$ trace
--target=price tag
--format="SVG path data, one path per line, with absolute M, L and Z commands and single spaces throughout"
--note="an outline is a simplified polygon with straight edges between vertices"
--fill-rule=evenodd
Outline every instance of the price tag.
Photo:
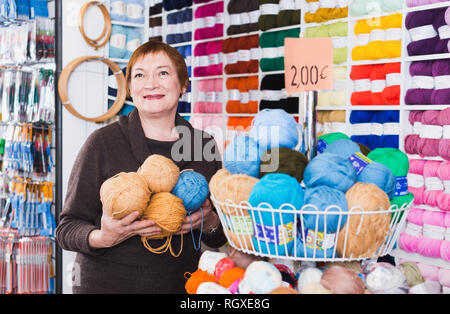
M 286 89 L 289 94 L 294 94 L 299 92 L 332 89 L 333 87 L 333 47 L 332 38 L 285 38 L 285 83 Z

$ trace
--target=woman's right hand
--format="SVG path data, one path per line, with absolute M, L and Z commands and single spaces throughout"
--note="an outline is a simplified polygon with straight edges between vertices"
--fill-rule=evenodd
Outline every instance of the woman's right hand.
M 89 236 L 89 243 L 92 248 L 105 248 L 112 247 L 124 241 L 133 236 L 138 235 L 152 236 L 161 233 L 161 228 L 154 223 L 156 222 L 149 220 L 141 220 L 143 221 L 136 220 L 139 216 L 139 212 L 133 212 L 119 220 L 113 218 L 104 212 L 101 219 L 101 228 L 91 232 Z

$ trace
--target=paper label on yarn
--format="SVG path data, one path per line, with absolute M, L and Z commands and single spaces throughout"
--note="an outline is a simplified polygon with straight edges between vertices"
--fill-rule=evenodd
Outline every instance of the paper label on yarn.
M 162 26 L 155 26 L 150 29 L 151 31 L 151 36 L 149 37 L 154 37 L 161 36 L 162 34 Z
M 168 24 L 167 29 L 167 34 L 171 35 L 172 34 L 176 34 L 177 32 L 177 25 L 179 24 Z
M 357 152 L 349 157 L 349 159 L 351 162 L 356 171 L 356 174 L 359 175 L 368 164 L 372 162 L 372 160 L 371 160 L 362 154 Z
M 239 101 L 240 99 L 240 91 L 238 89 L 234 89 L 232 90 L 228 90 L 228 100 L 235 101 Z
M 370 41 L 370 35 L 366 33 L 362 33 L 357 35 L 356 36 L 356 46 L 366 46 Z
M 398 176 L 400 177 L 395 177 L 395 184 L 394 197 L 397 197 L 406 195 L 409 193 L 408 188 L 408 184 L 407 177 L 405 176 Z
M 443 127 L 443 134 L 442 138 L 445 139 L 450 139 L 450 125 L 446 125 L 444 126 Z
M 279 11 L 279 7 L 278 4 L 270 3 L 266 4 L 264 4 L 260 5 L 260 14 L 263 15 L 278 15 Z
M 442 138 L 443 130 L 442 126 L 434 125 L 423 125 L 419 134 L 420 138 L 436 139 L 440 139 Z
M 447 228 L 444 238 L 445 241 L 450 241 L 450 228 Z
M 260 49 L 258 48 L 251 48 L 250 51 L 250 59 L 253 60 L 259 60 L 260 58 Z
M 327 147 L 328 145 L 323 139 L 319 139 L 317 142 L 317 152 L 319 153 L 323 153 Z
M 440 40 L 449 39 L 450 37 L 450 25 L 444 25 L 440 27 L 439 26 L 438 31 L 439 34 Z
M 393 86 L 400 85 L 402 77 L 400 73 L 388 73 L 390 74 L 386 74 L 386 86 Z
M 385 40 L 390 41 L 400 41 L 402 38 L 402 29 L 400 28 L 390 28 L 385 30 Z
M 177 28 L 176 26 L 176 32 L 177 34 L 181 34 L 184 33 L 184 28 L 182 23 L 180 23 L 176 24 Z
M 215 53 L 217 54 L 212 54 L 208 55 L 209 65 L 215 65 L 220 63 L 220 53 Z
M 224 24 L 224 13 L 222 12 L 217 12 L 215 16 L 215 23 L 218 24 Z
M 398 123 L 384 123 L 383 126 L 383 135 L 398 135 L 400 131 L 400 124 Z
M 333 44 L 333 48 L 343 48 L 347 47 L 348 43 L 348 41 L 346 37 L 332 37 Z
M 192 31 L 192 21 L 188 21 L 183 23 L 182 24 L 182 32 L 184 33 L 188 33 Z
M 126 35 L 122 34 L 112 34 L 110 38 L 110 44 L 111 46 L 119 49 L 123 49 L 126 48 Z
M 409 29 L 409 33 L 413 42 L 417 41 L 436 37 L 438 35 L 433 25 L 425 25 L 423 26 L 417 27 Z
M 374 29 L 370 32 L 369 36 L 369 40 L 370 42 L 377 41 L 384 41 L 385 39 L 385 31 L 381 29 Z
M 386 80 L 372 80 L 371 83 L 371 89 L 372 93 L 381 93 L 384 89 L 386 86 Z
M 423 237 L 438 240 L 444 240 L 444 239 L 446 232 L 446 228 L 443 227 L 426 224 L 424 224 L 423 227 Z
M 371 135 L 375 135 L 382 136 L 384 131 L 383 124 L 379 123 L 372 123 L 371 126 Z
M 208 16 L 206 17 L 205 18 L 205 27 L 208 28 L 214 27 L 214 26 L 216 23 L 216 17 L 214 16 Z
M 209 62 L 209 56 L 199 56 L 201 57 L 197 57 L 198 62 L 198 66 L 203 67 L 209 66 L 210 65 Z
M 244 235 L 252 236 L 253 234 L 253 222 L 251 216 L 243 215 L 239 216 L 230 216 L 232 225 L 231 231 L 235 234 L 240 235 Z
M 250 17 L 248 13 L 249 12 L 243 12 L 241 13 L 240 14 L 240 20 L 242 25 L 249 24 L 250 22 Z
M 216 95 L 215 91 L 209 91 L 207 92 L 206 93 L 206 101 L 209 102 L 215 102 L 217 101 L 216 96 Z
M 245 62 L 251 61 L 250 60 L 250 50 L 244 49 L 240 50 L 238 50 L 238 61 Z
M 423 233 L 423 227 L 412 223 L 410 222 L 409 222 L 406 224 L 405 233 L 411 236 L 419 238 L 422 237 Z
M 230 25 L 232 26 L 237 25 L 241 25 L 240 20 L 240 14 L 231 14 L 229 15 Z
M 450 180 L 443 180 L 444 192 L 444 193 L 449 194 L 450 194 Z
M 293 222 L 283 225 L 276 225 L 274 226 L 264 225 L 256 223 L 254 224 L 255 228 L 255 232 L 254 236 L 255 236 L 257 240 L 264 241 L 269 244 L 282 245 L 287 244 L 294 240 L 293 227 Z
M 360 79 L 358 80 L 354 80 L 353 82 L 354 92 L 358 92 L 369 91 L 371 90 L 371 83 L 370 79 Z
M 205 28 L 206 24 L 205 18 L 195 18 L 197 19 L 193 19 L 195 20 L 195 24 L 196 28 Z
M 435 84 L 434 78 L 430 76 L 425 76 L 417 75 L 412 77 L 412 86 L 411 86 L 414 90 L 415 88 L 424 89 L 433 89 L 434 87 L 434 82 Z
M 421 122 L 414 122 L 413 129 L 413 134 L 419 135 L 421 131 L 423 126 Z
M 260 14 L 260 10 L 258 10 L 260 9 L 248 12 L 250 20 L 250 22 L 251 24 L 258 23 L 258 21 Z
M 283 56 L 282 52 L 284 53 L 284 51 L 280 51 L 279 47 L 268 47 L 266 48 L 261 48 L 260 51 L 261 57 L 264 58 L 271 59 L 281 57 Z
M 233 64 L 237 63 L 238 59 L 238 54 L 237 52 L 233 52 L 231 53 L 227 53 L 226 56 L 227 64 Z
M 201 91 L 197 93 L 197 101 L 200 102 L 206 102 L 206 92 Z
M 187 56 L 185 59 L 186 66 L 189 67 L 192 65 L 192 56 Z
M 240 102 L 244 104 L 249 102 L 249 98 L 250 96 L 249 92 L 241 92 L 240 95 Z
M 334 233 L 328 233 L 326 234 L 322 232 L 316 232 L 313 230 L 308 229 L 306 237 L 306 241 L 305 243 L 308 248 L 320 250 L 330 249 L 334 248 L 336 238 L 336 234 Z
M 315 13 L 320 7 L 320 3 L 318 2 L 308 2 L 310 3 L 306 3 L 306 11 L 310 13 Z
M 127 17 L 135 19 L 142 18 L 144 15 L 143 10 L 145 9 L 141 6 L 136 4 L 128 4 L 127 7 Z
M 127 13 L 126 8 L 126 6 L 124 2 L 122 1 L 111 2 L 111 14 L 118 15 L 124 15 Z
M 436 177 L 424 177 L 426 190 L 437 190 L 441 191 L 444 190 L 444 186 L 442 181 L 440 178 Z
M 250 96 L 249 100 L 252 101 L 259 101 L 260 97 L 260 91 L 258 90 L 250 90 L 249 93 L 249 98 Z
M 131 40 L 127 42 L 127 50 L 129 51 L 133 51 L 133 52 L 141 45 L 141 41 L 138 37 L 138 39 Z
M 450 87 L 450 75 L 439 75 L 441 76 L 436 76 L 434 77 L 434 81 L 435 89 L 439 90 L 440 89 L 449 89 Z
M 295 10 L 295 4 L 294 0 L 280 0 L 279 3 L 279 9 L 280 11 L 289 10 Z
M 353 124 L 351 125 L 352 135 L 370 135 L 371 133 L 371 123 L 356 123 L 358 124 Z
M 261 93 L 261 98 L 265 100 L 276 101 L 281 99 L 282 95 L 280 90 L 262 90 Z
M 414 174 L 412 173 L 408 173 L 407 178 L 409 186 L 416 188 L 420 188 L 424 186 L 425 182 L 423 175 Z

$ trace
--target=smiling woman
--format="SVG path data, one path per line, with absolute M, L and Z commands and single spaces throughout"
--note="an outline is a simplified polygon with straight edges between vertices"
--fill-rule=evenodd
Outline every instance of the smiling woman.
M 73 293 L 185 293 L 185 272 L 193 272 L 197 267 L 200 255 L 193 242 L 184 240 L 182 253 L 176 258 L 169 254 L 152 254 L 140 242 L 141 236 L 151 238 L 147 241 L 151 247 L 160 247 L 163 240 L 157 239 L 162 230 L 152 220 L 139 220 L 136 211 L 120 219 L 114 219 L 103 210 L 100 198 L 100 188 L 104 181 L 122 172 L 135 172 L 151 154 L 161 155 L 172 160 L 180 170 L 191 169 L 203 175 L 208 182 L 221 166 L 220 154 L 213 138 L 208 134 L 194 128 L 176 112 L 179 96 L 186 92 L 189 85 L 189 79 L 185 62 L 177 50 L 161 42 L 149 41 L 137 49 L 130 59 L 126 74 L 127 90 L 136 108 L 127 116 L 120 117 L 118 121 L 95 131 L 89 136 L 78 155 L 70 175 L 65 203 L 56 232 L 57 240 L 63 249 L 77 252 L 76 262 L 78 267 L 76 282 L 80 284 L 73 287 Z M 172 246 L 181 247 L 183 234 L 193 233 L 187 237 L 198 239 L 201 233 L 201 239 L 208 247 L 221 247 L 226 241 L 217 215 L 208 198 L 201 206 L 203 211 L 196 211 L 184 220 L 179 231 L 172 237 Z

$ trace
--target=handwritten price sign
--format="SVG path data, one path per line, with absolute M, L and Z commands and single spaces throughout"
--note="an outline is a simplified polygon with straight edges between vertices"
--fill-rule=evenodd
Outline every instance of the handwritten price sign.
M 330 89 L 333 89 L 333 46 L 331 38 L 285 38 L 285 84 L 288 94 L 294 94 L 299 92 Z

